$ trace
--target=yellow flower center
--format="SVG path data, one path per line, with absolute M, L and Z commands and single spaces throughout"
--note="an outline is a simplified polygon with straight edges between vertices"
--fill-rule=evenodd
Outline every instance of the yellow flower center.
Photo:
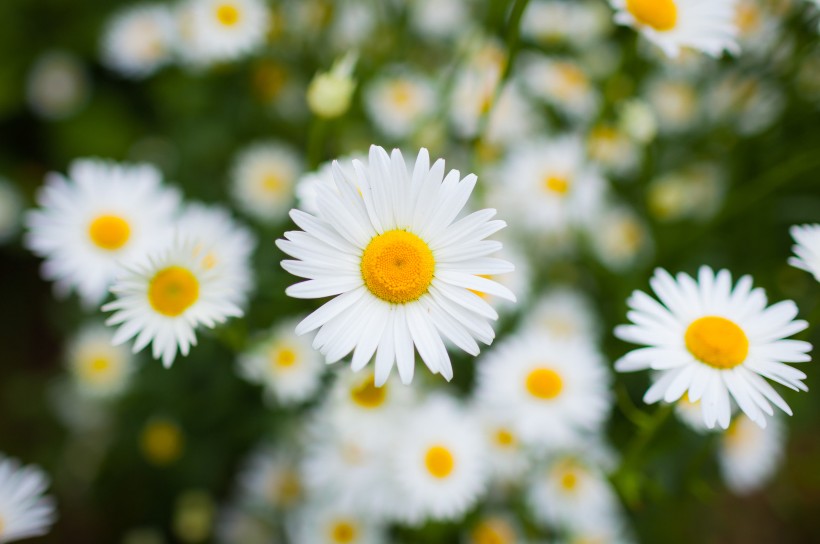
M 736 25 L 742 34 L 749 34 L 756 31 L 761 25 L 762 15 L 758 6 L 746 3 L 748 4 L 738 4 L 736 9 L 735 20 Z
M 567 177 L 558 175 L 547 175 L 542 179 L 543 188 L 548 191 L 560 195 L 565 195 L 569 190 L 570 186 L 570 182 Z
M 562 488 L 568 491 L 573 491 L 577 487 L 578 483 L 578 477 L 574 471 L 568 470 L 562 474 L 560 480 L 560 484 Z
M 283 506 L 288 506 L 293 504 L 302 496 L 302 488 L 300 480 L 297 474 L 293 471 L 286 471 L 281 477 L 274 489 L 274 496 L 278 503 Z
M 452 472 L 454 468 L 455 462 L 453 455 L 446 447 L 439 445 L 435 445 L 428 449 L 425 456 L 425 465 L 429 473 L 436 478 L 443 479 L 449 476 Z
M 390 92 L 394 105 L 401 109 L 407 108 L 408 106 L 412 105 L 414 95 L 412 85 L 406 81 L 397 81 L 392 86 Z
M 162 466 L 167 465 L 175 461 L 181 456 L 183 449 L 183 436 L 178 426 L 170 421 L 158 420 L 149 423 L 144 429 L 140 438 L 140 444 L 144 455 L 151 463 Z
M 289 368 L 295 365 L 298 359 L 298 355 L 296 351 L 288 347 L 277 347 L 272 350 L 270 354 L 270 362 L 274 367 L 283 368 Z
M 199 296 L 199 282 L 195 275 L 187 269 L 177 266 L 171 266 L 156 273 L 149 284 L 148 297 L 152 308 L 161 314 L 171 317 L 175 317 L 181 314 L 196 302 Z
M 113 363 L 110 358 L 102 355 L 97 355 L 86 360 L 81 363 L 80 372 L 84 379 L 93 382 L 104 382 L 111 374 L 113 370 Z
M 281 193 L 285 185 L 285 184 L 280 176 L 274 173 L 268 173 L 263 177 L 262 182 L 262 187 L 267 191 L 271 193 Z
M 99 248 L 110 251 L 118 250 L 128 242 L 131 234 L 131 230 L 128 222 L 124 219 L 115 215 L 101 215 L 92 221 L 88 228 L 89 235 L 93 243 Z
M 502 519 L 491 519 L 482 520 L 475 528 L 470 535 L 470 544 L 511 544 L 516 542 L 516 535 L 514 530 L 507 522 Z
M 516 441 L 515 435 L 507 428 L 502 427 L 497 429 L 494 435 L 495 442 L 500 446 L 505 448 L 510 447 L 515 445 Z
M 347 521 L 338 521 L 332 525 L 330 533 L 332 542 L 342 544 L 354 542 L 357 538 L 357 529 L 355 525 Z
M 685 331 L 685 344 L 690 353 L 701 362 L 718 369 L 730 369 L 743 363 L 747 356 L 749 348 L 749 341 L 743 330 L 735 323 L 725 318 L 716 316 L 706 316 L 693 321 Z
M 387 397 L 387 385 L 380 387 L 375 387 L 374 377 L 372 374 L 353 387 L 350 392 L 351 399 L 360 407 L 368 409 L 376 409 L 383 405 Z
M 675 0 L 626 0 L 626 8 L 634 17 L 640 23 L 649 26 L 658 31 L 668 31 L 674 29 L 676 25 L 678 16 L 677 6 Z
M 528 392 L 533 396 L 542 400 L 550 400 L 556 398 L 561 392 L 563 388 L 563 381 L 560 375 L 554 370 L 547 368 L 537 368 L 528 374 L 526 380 L 526 387 Z
M 373 238 L 365 249 L 361 260 L 361 272 L 365 285 L 377 297 L 390 303 L 406 303 L 417 299 L 426 293 L 432 281 L 435 270 L 435 259 L 428 245 L 416 235 L 402 230 L 391 230 Z
M 215 10 L 217 19 L 222 25 L 230 27 L 236 25 L 240 19 L 240 11 L 235 5 L 228 3 L 220 4 Z

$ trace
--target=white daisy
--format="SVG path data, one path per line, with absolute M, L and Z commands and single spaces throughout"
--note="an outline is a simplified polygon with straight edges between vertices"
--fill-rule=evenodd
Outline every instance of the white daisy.
M 726 182 L 724 174 L 717 164 L 699 163 L 687 167 L 681 170 L 664 174 L 650 183 L 647 193 L 648 207 L 651 214 L 657 219 L 663 221 L 676 221 L 684 219 L 705 220 L 711 217 L 721 209 L 726 191 Z
M 289 511 L 303 499 L 304 491 L 304 484 L 299 474 L 295 452 L 288 450 L 278 450 L 266 445 L 255 449 L 243 463 L 237 479 L 236 499 L 239 505 L 268 516 L 272 513 Z
M 718 459 L 721 472 L 729 488 L 735 493 L 745 494 L 761 488 L 773 475 L 779 467 L 784 453 L 785 433 L 778 418 L 772 418 L 767 428 L 762 429 L 747 417 L 742 415 L 734 419 L 722 437 L 718 453 Z
M 248 54 L 263 45 L 270 26 L 270 11 L 264 0 L 188 0 L 181 8 L 181 34 L 186 52 L 182 53 L 195 62 L 216 62 L 233 60 Z
M 615 205 L 607 207 L 594 221 L 594 225 L 588 230 L 593 252 L 605 267 L 614 272 L 623 272 L 634 267 L 651 253 L 652 246 L 649 229 L 638 214 L 624 205 Z
M 167 6 L 160 4 L 138 4 L 121 9 L 107 22 L 102 39 L 102 53 L 103 63 L 111 69 L 131 78 L 143 78 L 151 75 L 171 60 L 174 46 L 175 34 L 173 15 Z
M 624 372 L 653 368 L 663 373 L 646 393 L 643 400 L 649 404 L 659 401 L 674 402 L 686 392 L 692 402 L 701 402 L 705 424 L 711 429 L 717 423 L 724 429 L 729 426 L 731 415 L 730 395 L 746 415 L 762 427 L 766 426 L 766 414 L 773 415 L 772 404 L 791 415 L 791 409 L 763 377 L 797 390 L 807 390 L 804 372 L 784 363 L 809 362 L 811 345 L 806 342 L 785 339 L 809 326 L 805 321 L 794 319 L 799 311 L 793 301 L 782 301 L 766 309 L 766 295 L 762 288 L 752 289 L 752 278 L 744 275 L 733 288 L 730 273 L 725 269 L 715 274 L 709 267 L 702 266 L 697 280 L 681 272 L 674 278 L 665 270 L 657 269 L 650 283 L 660 302 L 637 290 L 627 302 L 631 310 L 627 316 L 633 324 L 616 327 L 615 334 L 623 340 L 647 346 L 629 353 L 616 362 L 615 369 Z
M 470 289 L 514 300 L 515 296 L 505 287 L 480 275 L 509 273 L 514 267 L 505 261 L 487 257 L 501 248 L 501 243 L 484 239 L 506 226 L 503 221 L 492 220 L 495 210 L 482 210 L 457 220 L 475 185 L 477 177 L 471 174 L 461 180 L 458 170 L 445 174 L 442 159 L 430 166 L 428 152 L 422 149 L 411 173 L 398 149 L 390 157 L 381 147 L 372 146 L 368 166 L 355 160 L 356 182 L 348 180 L 337 166 L 333 172 L 337 190 L 320 188 L 318 217 L 294 209 L 290 216 L 304 231 L 289 231 L 276 245 L 297 260 L 284 260 L 281 265 L 291 273 L 309 280 L 288 287 L 287 294 L 296 298 L 335 297 L 301 322 L 296 331 L 298 335 L 319 329 L 312 345 L 333 363 L 353 352 L 352 369 L 361 370 L 375 354 L 376 385 L 384 384 L 395 361 L 404 384 L 412 381 L 415 361 L 414 346 L 431 371 L 452 379 L 452 367 L 442 335 L 471 355 L 480 352 L 476 339 L 488 345 L 495 336 L 488 319 L 497 319 L 497 313 Z
M 393 472 L 403 505 L 401 514 L 405 521 L 414 524 L 424 519 L 443 520 L 453 520 L 461 516 L 476 503 L 486 486 L 487 468 L 480 430 L 469 413 L 454 400 L 448 397 L 433 397 L 408 415 L 396 444 L 392 449 L 394 465 Z
M 481 516 L 475 524 L 471 527 L 464 540 L 464 544 L 515 544 L 523 542 L 522 531 L 519 525 L 513 516 L 509 514 L 492 513 Z
M 508 414 L 514 430 L 525 443 L 553 448 L 564 447 L 575 442 L 585 434 L 599 431 L 607 418 L 610 408 L 609 377 L 603 363 L 601 355 L 584 342 L 561 342 L 543 334 L 529 333 L 508 339 L 478 362 L 477 399 L 503 414 Z
M 677 77 L 661 77 L 653 79 L 647 84 L 646 97 L 655 114 L 660 132 L 667 134 L 678 134 L 697 127 L 702 116 L 699 108 L 700 102 L 698 91 L 689 78 Z
M 246 227 L 235 221 L 228 210 L 220 206 L 208 206 L 197 202 L 186 205 L 175 225 L 177 237 L 193 245 L 195 253 L 200 257 L 204 268 L 214 273 L 214 277 L 226 283 L 229 289 L 236 294 L 232 302 L 241 308 L 246 306 L 249 293 L 253 287 L 254 281 L 250 259 L 257 243 L 255 235 Z
M 312 349 L 310 341 L 305 337 L 295 335 L 293 331 L 296 325 L 296 321 L 286 320 L 276 325 L 264 339 L 247 351 L 239 355 L 238 361 L 239 373 L 249 381 L 263 385 L 269 398 L 284 406 L 292 405 L 309 399 L 318 391 L 325 366 L 322 356 Z
M 319 215 L 318 196 L 320 192 L 320 185 L 336 191 L 333 175 L 333 164 L 336 163 L 346 179 L 356 183 L 356 173 L 353 164 L 354 160 L 365 161 L 367 156 L 357 153 L 321 164 L 314 172 L 306 173 L 297 181 L 295 191 L 297 199 L 297 208 L 313 215 Z M 408 166 L 412 167 L 412 163 Z
M 547 334 L 560 341 L 579 341 L 583 342 L 596 341 L 600 336 L 600 324 L 593 307 L 591 303 L 582 292 L 571 288 L 559 287 L 548 291 L 538 299 L 525 321 L 529 329 Z
M 186 357 L 192 345 L 197 345 L 195 330 L 200 324 L 212 328 L 232 317 L 243 316 L 243 311 L 233 303 L 237 296 L 236 288 L 224 280 L 214 268 L 207 268 L 208 245 L 199 249 L 192 242 L 176 241 L 168 248 L 151 255 L 144 261 L 128 266 L 110 290 L 115 294 L 115 300 L 103 306 L 103 311 L 113 311 L 105 325 L 120 325 L 113 341 L 118 345 L 135 337 L 133 351 L 137 352 L 152 342 L 152 353 L 155 360 L 161 357 L 165 367 L 170 367 L 178 351 Z
M 553 140 L 537 140 L 517 146 L 509 154 L 496 177 L 503 181 L 492 187 L 494 199 L 507 210 L 517 215 L 521 224 L 532 232 L 542 234 L 560 232 L 572 227 L 579 227 L 589 222 L 601 206 L 607 186 L 605 181 L 586 159 L 581 139 L 577 137 L 564 137 Z
M 725 51 L 736 53 L 740 50 L 735 40 L 737 33 L 735 21 L 735 0 L 610 0 L 611 5 L 616 9 L 615 22 L 622 25 L 632 26 L 660 48 L 670 57 L 676 58 L 680 53 L 681 48 L 690 48 L 697 49 L 717 58 Z
M 445 40 L 450 39 L 464 32 L 465 27 L 469 26 L 470 10 L 470 0 L 410 0 L 409 5 L 409 20 L 415 32 L 424 38 Z
M 436 91 L 430 81 L 420 74 L 411 72 L 400 72 L 394 75 L 382 75 L 369 84 L 364 93 L 364 106 L 373 124 L 385 135 L 394 139 L 406 138 L 419 128 L 421 123 L 433 114 L 437 105 Z
M 162 187 L 161 175 L 157 169 L 147 164 L 130 165 L 90 159 L 79 159 L 70 164 L 68 178 L 56 173 L 50 173 L 36 198 L 40 208 L 28 213 L 26 218 L 27 232 L 24 242 L 32 251 L 45 259 L 42 269 L 43 277 L 55 281 L 59 292 L 77 291 L 84 303 L 90 305 L 99 304 L 105 297 L 110 284 L 122 265 L 143 257 L 147 253 L 166 243 L 171 231 L 171 221 L 179 205 L 179 193 Z
M 583 47 L 601 42 L 607 33 L 611 31 L 612 25 L 609 11 L 598 2 L 577 0 L 566 1 L 546 0 L 536 0 L 528 3 L 521 22 L 521 32 L 524 37 L 546 46 L 567 44 L 577 47 Z
M 88 325 L 79 331 L 68 345 L 67 352 L 67 365 L 73 381 L 79 391 L 91 397 L 114 397 L 126 389 L 135 368 L 134 358 L 130 351 L 122 347 L 112 345 L 113 335 L 111 330 L 100 325 Z
M 743 73 L 739 71 L 726 71 L 712 81 L 712 85 L 706 94 L 704 102 L 709 116 L 713 122 L 729 124 L 744 137 L 758 134 L 772 126 L 782 114 L 787 104 L 787 99 L 782 89 L 773 81 L 764 79 L 754 74 Z
M 385 527 L 364 515 L 360 512 L 339 506 L 325 500 L 317 499 L 306 506 L 290 519 L 287 527 L 291 542 L 318 544 L 380 544 L 386 541 Z
M 471 413 L 475 414 L 482 431 L 487 460 L 490 472 L 491 483 L 503 488 L 517 483 L 530 465 L 530 459 L 520 438 L 514 420 L 514 414 L 509 411 L 498 411 L 495 406 L 486 406 L 479 400 L 474 400 L 470 408 Z
M 540 55 L 522 59 L 522 73 L 523 80 L 532 94 L 554 107 L 559 112 L 565 114 L 575 121 L 586 121 L 595 116 L 599 108 L 600 100 L 596 88 L 588 75 L 578 63 L 566 58 L 549 57 Z
M 41 118 L 48 120 L 60 120 L 68 118 L 80 111 L 88 103 L 90 92 L 90 79 L 86 67 L 77 56 L 68 52 L 56 50 L 41 54 L 30 68 L 26 80 L 26 99 L 32 111 Z
M 791 227 L 790 233 L 796 244 L 791 248 L 795 255 L 789 258 L 788 263 L 797 268 L 807 271 L 813 275 L 820 282 L 820 224 L 807 225 L 797 226 Z
M 23 205 L 22 199 L 16 187 L 4 178 L 0 178 L 0 244 L 6 243 L 16 236 L 19 229 Z
M 639 166 L 642 157 L 641 148 L 638 143 L 629 136 L 626 132 L 611 124 L 599 124 L 591 129 L 587 137 L 587 152 L 590 159 L 596 162 L 606 171 L 619 176 L 631 176 Z
M 49 484 L 49 479 L 39 468 L 32 466 L 21 466 L 19 462 L 0 454 L 0 542 L 4 543 L 46 534 L 56 517 L 54 502 L 50 497 L 43 496 Z
M 276 142 L 261 142 L 245 148 L 237 157 L 233 166 L 231 192 L 240 209 L 245 213 L 262 222 L 273 223 L 283 220 L 293 200 L 294 185 L 303 168 L 301 159 L 296 152 L 286 145 Z

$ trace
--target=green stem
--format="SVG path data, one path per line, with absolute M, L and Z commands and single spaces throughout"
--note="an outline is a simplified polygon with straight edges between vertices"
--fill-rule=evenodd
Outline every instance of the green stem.
M 632 423 L 641 428 L 646 426 L 649 424 L 650 416 L 638 408 L 631 399 L 625 387 L 620 382 L 615 385 L 616 398 L 618 406 L 622 412 Z
M 310 170 L 314 170 L 322 160 L 324 139 L 327 127 L 327 121 L 317 116 L 313 119 L 310 127 L 308 137 L 307 156 L 308 166 Z

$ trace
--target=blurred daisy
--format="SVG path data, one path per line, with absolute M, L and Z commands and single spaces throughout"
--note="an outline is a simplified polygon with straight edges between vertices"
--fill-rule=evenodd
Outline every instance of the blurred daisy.
M 476 399 L 469 408 L 471 412 L 475 414 L 483 433 L 486 455 L 490 473 L 490 485 L 497 485 L 502 488 L 516 484 L 530 465 L 530 458 L 520 438 L 513 420 L 514 415 L 508 411 L 498 411 L 495 406 L 489 407 L 483 406 L 481 399 Z
M 600 324 L 594 309 L 591 303 L 581 291 L 568 288 L 553 288 L 538 299 L 526 320 L 527 328 L 542 334 L 546 334 L 559 341 L 577 341 L 584 342 L 597 340 L 600 336 Z
M 27 101 L 32 111 L 38 116 L 47 120 L 62 120 L 70 117 L 82 109 L 89 100 L 90 90 L 90 81 L 86 67 L 75 54 L 62 51 L 49 51 L 39 56 L 28 72 L 25 87 Z
M 85 305 L 99 304 L 105 297 L 112 281 L 122 265 L 143 257 L 147 253 L 166 243 L 172 229 L 171 222 L 179 204 L 178 192 L 162 187 L 161 175 L 157 169 L 147 164 L 130 165 L 91 159 L 79 159 L 70 164 L 68 178 L 52 172 L 36 196 L 40 208 L 28 213 L 26 218 L 27 232 L 24 243 L 36 254 L 46 259 L 41 271 L 45 278 L 55 281 L 58 292 L 65 293 L 75 289 Z
M 244 313 L 233 301 L 237 298 L 236 287 L 231 285 L 212 268 L 208 269 L 200 253 L 206 255 L 210 247 L 198 249 L 192 242 L 175 241 L 169 248 L 153 254 L 147 259 L 127 267 L 111 289 L 115 296 L 115 300 L 103 306 L 102 310 L 114 312 L 106 322 L 106 326 L 119 325 L 113 341 L 117 345 L 135 337 L 133 351 L 137 352 L 152 342 L 152 354 L 155 359 L 161 359 L 165 367 L 170 367 L 178 351 L 185 357 L 196 343 L 195 330 L 200 324 L 212 328 L 232 317 L 239 317 Z
M 410 22 L 415 32 L 426 39 L 449 39 L 463 33 L 465 28 L 470 24 L 470 6 L 473 0 L 410 0 L 409 5 Z
M 370 369 L 354 372 L 348 369 L 343 369 L 335 374 L 335 381 L 327 395 L 325 402 L 321 405 L 322 415 L 331 421 L 331 426 L 346 428 L 354 426 L 360 435 L 373 433 L 377 434 L 387 432 L 385 425 L 391 426 L 394 418 L 405 410 L 410 408 L 417 401 L 414 389 L 402 386 L 393 376 L 380 386 L 376 385 L 374 371 Z
M 465 544 L 516 544 L 522 541 L 522 532 L 519 526 L 513 520 L 513 516 L 495 514 L 484 515 L 471 527 L 464 540 Z
M 664 174 L 650 183 L 647 191 L 648 209 L 655 219 L 662 221 L 676 221 L 684 219 L 704 220 L 713 216 L 722 207 L 726 189 L 726 185 L 723 173 L 716 164 L 701 163 L 691 165 L 681 170 Z
M 542 334 L 530 333 L 509 339 L 478 362 L 477 399 L 503 414 L 508 414 L 515 433 L 527 444 L 557 448 L 574 443 L 586 433 L 598 432 L 606 419 L 610 409 L 609 378 L 600 355 L 584 342 L 560 342 Z
M 327 501 L 318 500 L 307 505 L 289 520 L 288 531 L 291 542 L 318 544 L 380 544 L 386 541 L 385 528 L 361 513 L 332 504 Z
M 215 541 L 220 544 L 233 544 L 239 542 L 243 544 L 269 544 L 275 540 L 277 527 L 271 525 L 269 521 L 251 509 L 231 503 L 221 510 L 217 519 L 215 530 Z M 162 541 L 157 539 L 146 542 L 142 540 L 134 543 L 155 544 Z
M 633 267 L 644 258 L 651 250 L 650 231 L 639 215 L 624 205 L 614 205 L 606 208 L 594 221 L 594 226 L 589 229 L 592 250 L 599 260 L 605 267 L 614 272 L 623 272 Z
M 109 329 L 99 325 L 87 325 L 76 334 L 67 348 L 67 365 L 73 381 L 79 391 L 91 397 L 113 397 L 125 390 L 135 369 L 134 356 L 125 348 L 112 345 L 113 334 Z
M 735 40 L 737 33 L 734 17 L 734 0 L 610 0 L 611 5 L 616 9 L 615 22 L 622 25 L 632 26 L 660 48 L 670 57 L 677 57 L 682 47 L 697 49 L 717 58 L 725 51 L 736 53 L 740 51 Z
M 600 465 L 605 459 L 596 459 L 607 454 L 594 445 L 587 445 L 582 454 L 569 453 L 552 456 L 529 478 L 525 498 L 527 504 L 538 521 L 551 527 L 560 527 L 571 533 L 587 529 L 597 529 L 614 525 L 619 516 L 619 501 L 606 477 L 605 468 Z
M 591 129 L 587 137 L 587 153 L 590 159 L 601 166 L 603 170 L 617 175 L 624 176 L 632 174 L 638 168 L 641 158 L 641 147 L 630 136 L 616 126 L 608 124 L 599 124 Z
M 5 179 L 0 178 L 0 244 L 6 243 L 16 236 L 19 230 L 23 206 L 22 198 L 15 186 Z
M 616 327 L 615 334 L 623 340 L 647 346 L 629 353 L 615 363 L 616 370 L 626 372 L 652 368 L 663 373 L 644 395 L 647 405 L 658 401 L 675 402 L 686 392 L 691 402 L 700 401 L 705 424 L 712 429 L 716 423 L 727 429 L 731 418 L 730 396 L 748 417 L 762 427 L 766 426 L 766 414 L 773 415 L 772 403 L 791 416 L 791 409 L 764 377 L 795 390 L 807 390 L 804 372 L 784 363 L 809 362 L 811 345 L 805 342 L 785 339 L 809 326 L 805 321 L 794 319 L 799 311 L 793 301 L 784 301 L 767 308 L 765 291 L 761 288 L 752 289 L 752 278 L 744 275 L 733 288 L 730 273 L 725 269 L 715 274 L 709 267 L 702 266 L 696 280 L 681 272 L 674 278 L 665 270 L 657 269 L 650 283 L 660 302 L 637 290 L 627 302 L 631 310 L 627 315 L 633 324 Z
M 564 231 L 573 226 L 581 226 L 590 221 L 601 206 L 607 183 L 586 160 L 582 141 L 576 137 L 563 137 L 551 141 L 539 140 L 520 145 L 511 151 L 496 177 L 504 181 L 492 187 L 495 202 L 509 211 L 516 214 L 521 224 L 535 234 L 546 234 Z
M 648 85 L 646 97 L 656 116 L 659 130 L 663 133 L 670 134 L 675 134 L 683 132 L 697 126 L 698 122 L 701 118 L 699 106 L 700 102 L 697 89 L 688 78 L 676 78 L 666 77 L 652 79 Z
M 0 542 L 10 542 L 46 534 L 56 518 L 54 502 L 50 497 L 43 496 L 49 484 L 49 478 L 36 466 L 21 466 L 17 460 L 9 459 L 0 453 Z
M 264 386 L 268 398 L 284 406 L 293 405 L 310 399 L 319 388 L 325 365 L 320 354 L 313 350 L 308 339 L 293 333 L 296 322 L 287 320 L 276 325 L 266 338 L 246 352 L 239 355 L 238 361 L 239 373 L 247 380 Z
M 193 245 L 196 257 L 200 259 L 203 267 L 214 274 L 215 279 L 224 282 L 227 289 L 235 293 L 232 302 L 241 308 L 246 307 L 248 295 L 254 283 L 250 259 L 257 243 L 255 236 L 249 229 L 234 220 L 227 208 L 219 206 L 208 206 L 197 202 L 186 205 L 181 215 L 175 224 L 177 237 Z
M 312 215 L 319 215 L 318 198 L 322 187 L 336 191 L 335 183 L 333 177 L 333 163 L 337 164 L 343 175 L 346 179 L 356 183 L 356 173 L 353 164 L 353 160 L 365 161 L 367 157 L 361 153 L 342 157 L 334 161 L 329 161 L 322 164 L 313 172 L 304 174 L 297 182 L 295 190 L 298 208 Z
M 747 417 L 740 415 L 734 419 L 722 437 L 718 453 L 718 460 L 722 475 L 728 486 L 735 493 L 746 494 L 761 488 L 770 479 L 780 466 L 783 457 L 785 440 L 784 431 L 778 418 L 773 418 L 769 421 L 770 425 L 762 429 Z
M 263 44 L 270 25 L 270 11 L 264 0 L 188 0 L 181 8 L 182 37 L 186 46 L 189 50 L 188 55 L 199 62 L 216 62 L 233 60 L 252 52 Z
M 480 276 L 512 272 L 512 264 L 488 256 L 502 248 L 500 243 L 484 239 L 507 226 L 503 221 L 492 220 L 495 210 L 481 210 L 456 221 L 476 184 L 475 174 L 462 178 L 457 170 L 444 175 L 443 159 L 430 166 L 428 153 L 423 148 L 411 173 L 398 149 L 390 157 L 381 147 L 372 146 L 368 166 L 355 160 L 356 182 L 349 181 L 337 167 L 333 172 L 337 190 L 320 187 L 318 218 L 295 209 L 290 216 L 303 231 L 287 232 L 277 245 L 296 260 L 284 260 L 281 266 L 293 274 L 308 280 L 288 287 L 287 295 L 297 298 L 334 298 L 298 324 L 297 335 L 320 329 L 312 344 L 333 363 L 353 352 L 352 369 L 361 370 L 375 354 L 376 385 L 383 385 L 396 361 L 402 382 L 411 383 L 415 364 L 414 347 L 431 371 L 452 379 L 452 365 L 441 335 L 472 355 L 479 353 L 477 339 L 489 345 L 495 335 L 487 321 L 499 315 L 470 289 L 514 300 L 515 296 L 502 285 Z
M 567 0 L 535 0 L 528 3 L 521 22 L 521 31 L 523 36 L 545 46 L 568 44 L 577 47 L 585 47 L 591 44 L 600 43 L 611 28 L 610 14 L 606 8 L 595 1 Z
M 554 107 L 559 112 L 564 114 L 577 121 L 587 121 L 597 113 L 600 101 L 596 88 L 584 70 L 578 63 L 566 58 L 552 58 L 544 56 L 526 58 L 522 68 L 523 80 L 532 94 Z
M 394 474 L 403 506 L 402 515 L 408 523 L 415 524 L 425 519 L 440 520 L 453 520 L 459 518 L 476 503 L 486 486 L 487 468 L 480 430 L 470 415 L 453 399 L 446 397 L 434 397 L 411 413 L 392 451 L 394 455 Z
M 240 505 L 245 506 L 249 509 L 266 515 L 288 511 L 298 504 L 304 498 L 304 485 L 299 474 L 295 452 L 288 450 L 278 450 L 266 445 L 254 450 L 243 463 L 237 478 L 236 499 Z
M 240 209 L 245 213 L 262 222 L 273 223 L 283 220 L 293 200 L 294 185 L 303 168 L 301 158 L 288 146 L 275 142 L 262 142 L 248 147 L 239 153 L 233 166 L 231 192 Z
M 705 97 L 704 102 L 711 120 L 718 123 L 728 123 L 743 136 L 750 136 L 758 134 L 770 128 L 782 114 L 786 104 L 786 98 L 782 89 L 773 81 L 764 79 L 756 75 L 734 71 L 724 72 L 712 81 L 712 85 Z
M 820 280 L 820 224 L 794 226 L 790 228 L 790 233 L 796 244 L 791 248 L 795 255 L 790 257 L 788 261 L 790 265 L 809 272 L 814 275 L 815 279 Z
M 432 115 L 437 105 L 435 89 L 427 78 L 417 73 L 408 72 L 395 75 L 380 76 L 366 88 L 364 95 L 364 106 L 373 124 L 385 135 L 394 139 L 402 139 L 412 134 L 419 127 L 421 122 Z
M 703 417 L 702 409 L 700 405 L 700 401 L 693 402 L 689 399 L 688 394 L 684 394 L 679 400 L 675 402 L 675 414 L 681 422 L 697 433 L 701 434 L 714 429 L 709 429 L 705 424 Z M 663 376 L 660 373 L 656 378 Z
M 175 34 L 173 15 L 167 6 L 160 4 L 138 4 L 121 9 L 107 22 L 102 39 L 102 57 L 104 65 L 125 76 L 133 78 L 143 78 L 149 76 L 171 60 L 174 46 Z

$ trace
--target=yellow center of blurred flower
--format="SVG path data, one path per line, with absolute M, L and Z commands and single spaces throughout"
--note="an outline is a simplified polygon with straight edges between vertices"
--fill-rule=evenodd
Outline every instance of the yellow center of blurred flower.
M 588 85 L 588 79 L 582 70 L 573 63 L 560 62 L 555 64 L 556 75 L 558 76 L 556 91 L 560 98 L 569 100 L 575 98 L 577 94 L 582 93 Z
M 578 483 L 578 477 L 576 473 L 571 470 L 567 470 L 561 475 L 560 480 L 560 484 L 562 488 L 568 491 L 573 491 L 577 487 Z
M 390 94 L 393 104 L 400 109 L 406 108 L 412 104 L 414 95 L 412 84 L 406 81 L 397 81 L 390 87 Z
M 543 188 L 548 191 L 560 195 L 565 195 L 569 190 L 571 184 L 565 176 L 547 175 L 542 179 Z
M 426 453 L 425 458 L 425 465 L 429 473 L 433 476 L 439 479 L 443 479 L 449 476 L 452 472 L 454 468 L 455 462 L 453 455 L 445 446 L 437 445 L 429 448 Z
M 758 6 L 750 3 L 743 3 L 736 6 L 735 23 L 742 34 L 748 34 L 757 30 L 761 24 L 762 15 Z
M 634 17 L 640 23 L 649 26 L 658 31 L 666 31 L 674 29 L 677 23 L 678 13 L 677 5 L 675 0 L 626 0 L 626 8 Z
M 361 272 L 365 285 L 377 297 L 390 303 L 407 303 L 417 299 L 426 293 L 432 281 L 435 270 L 435 260 L 429 246 L 420 238 L 414 234 L 401 230 L 391 230 L 373 238 L 365 249 L 361 260 Z
M 350 391 L 351 399 L 359 406 L 368 409 L 375 409 L 383 405 L 387 397 L 387 385 L 380 387 L 375 387 L 374 377 L 371 373 L 371 375 L 353 387 Z
M 357 538 L 357 529 L 355 525 L 347 521 L 338 521 L 333 524 L 331 528 L 330 534 L 332 542 L 342 544 L 354 542 Z
M 113 368 L 113 364 L 110 358 L 102 355 L 97 355 L 82 362 L 80 368 L 81 377 L 86 380 L 92 382 L 104 382 L 112 374 Z
M 124 219 L 115 215 L 101 215 L 92 221 L 89 227 L 89 235 L 93 243 L 100 248 L 105 250 L 112 251 L 119 249 L 127 243 L 131 234 L 131 230 L 128 222 Z
M 156 420 L 147 424 L 142 433 L 140 439 L 140 443 L 142 451 L 147 460 L 152 463 L 160 466 L 164 466 L 172 463 L 178 459 L 181 455 L 183 450 L 183 437 L 181 431 L 177 425 L 169 421 L 163 420 Z
M 230 27 L 236 25 L 240 19 L 240 11 L 236 6 L 230 3 L 217 5 L 216 14 L 217 19 L 222 25 Z
M 275 173 L 268 173 L 263 177 L 262 182 L 262 186 L 265 191 L 272 193 L 281 193 L 285 185 L 281 177 Z
M 563 381 L 560 375 L 556 371 L 546 368 L 537 368 L 528 374 L 526 380 L 526 387 L 528 392 L 533 396 L 542 400 L 550 400 L 556 398 L 561 392 L 563 388 Z
M 505 521 L 501 519 L 485 519 L 478 523 L 470 535 L 470 544 L 513 544 L 516 540 L 516 535 L 514 529 Z
M 177 266 L 171 266 L 157 272 L 150 282 L 148 290 L 148 298 L 153 309 L 164 316 L 175 317 L 181 314 L 196 302 L 199 296 L 199 282 L 195 275 L 187 269 Z
M 296 351 L 288 347 L 278 347 L 273 349 L 270 355 L 270 360 L 272 365 L 279 368 L 288 368 L 292 367 L 297 363 L 298 355 Z
M 693 321 L 685 331 L 685 344 L 690 353 L 701 362 L 718 369 L 730 369 L 743 363 L 747 356 L 749 348 L 749 341 L 743 330 L 735 323 L 725 318 L 716 316 L 706 316 Z
M 300 480 L 297 474 L 293 471 L 286 471 L 276 483 L 274 490 L 274 496 L 280 506 L 286 506 L 294 504 L 301 496 L 302 492 L 302 488 Z
M 494 437 L 495 441 L 499 446 L 504 447 L 510 447 L 515 445 L 516 441 L 515 435 L 507 428 L 501 427 L 496 430 Z

